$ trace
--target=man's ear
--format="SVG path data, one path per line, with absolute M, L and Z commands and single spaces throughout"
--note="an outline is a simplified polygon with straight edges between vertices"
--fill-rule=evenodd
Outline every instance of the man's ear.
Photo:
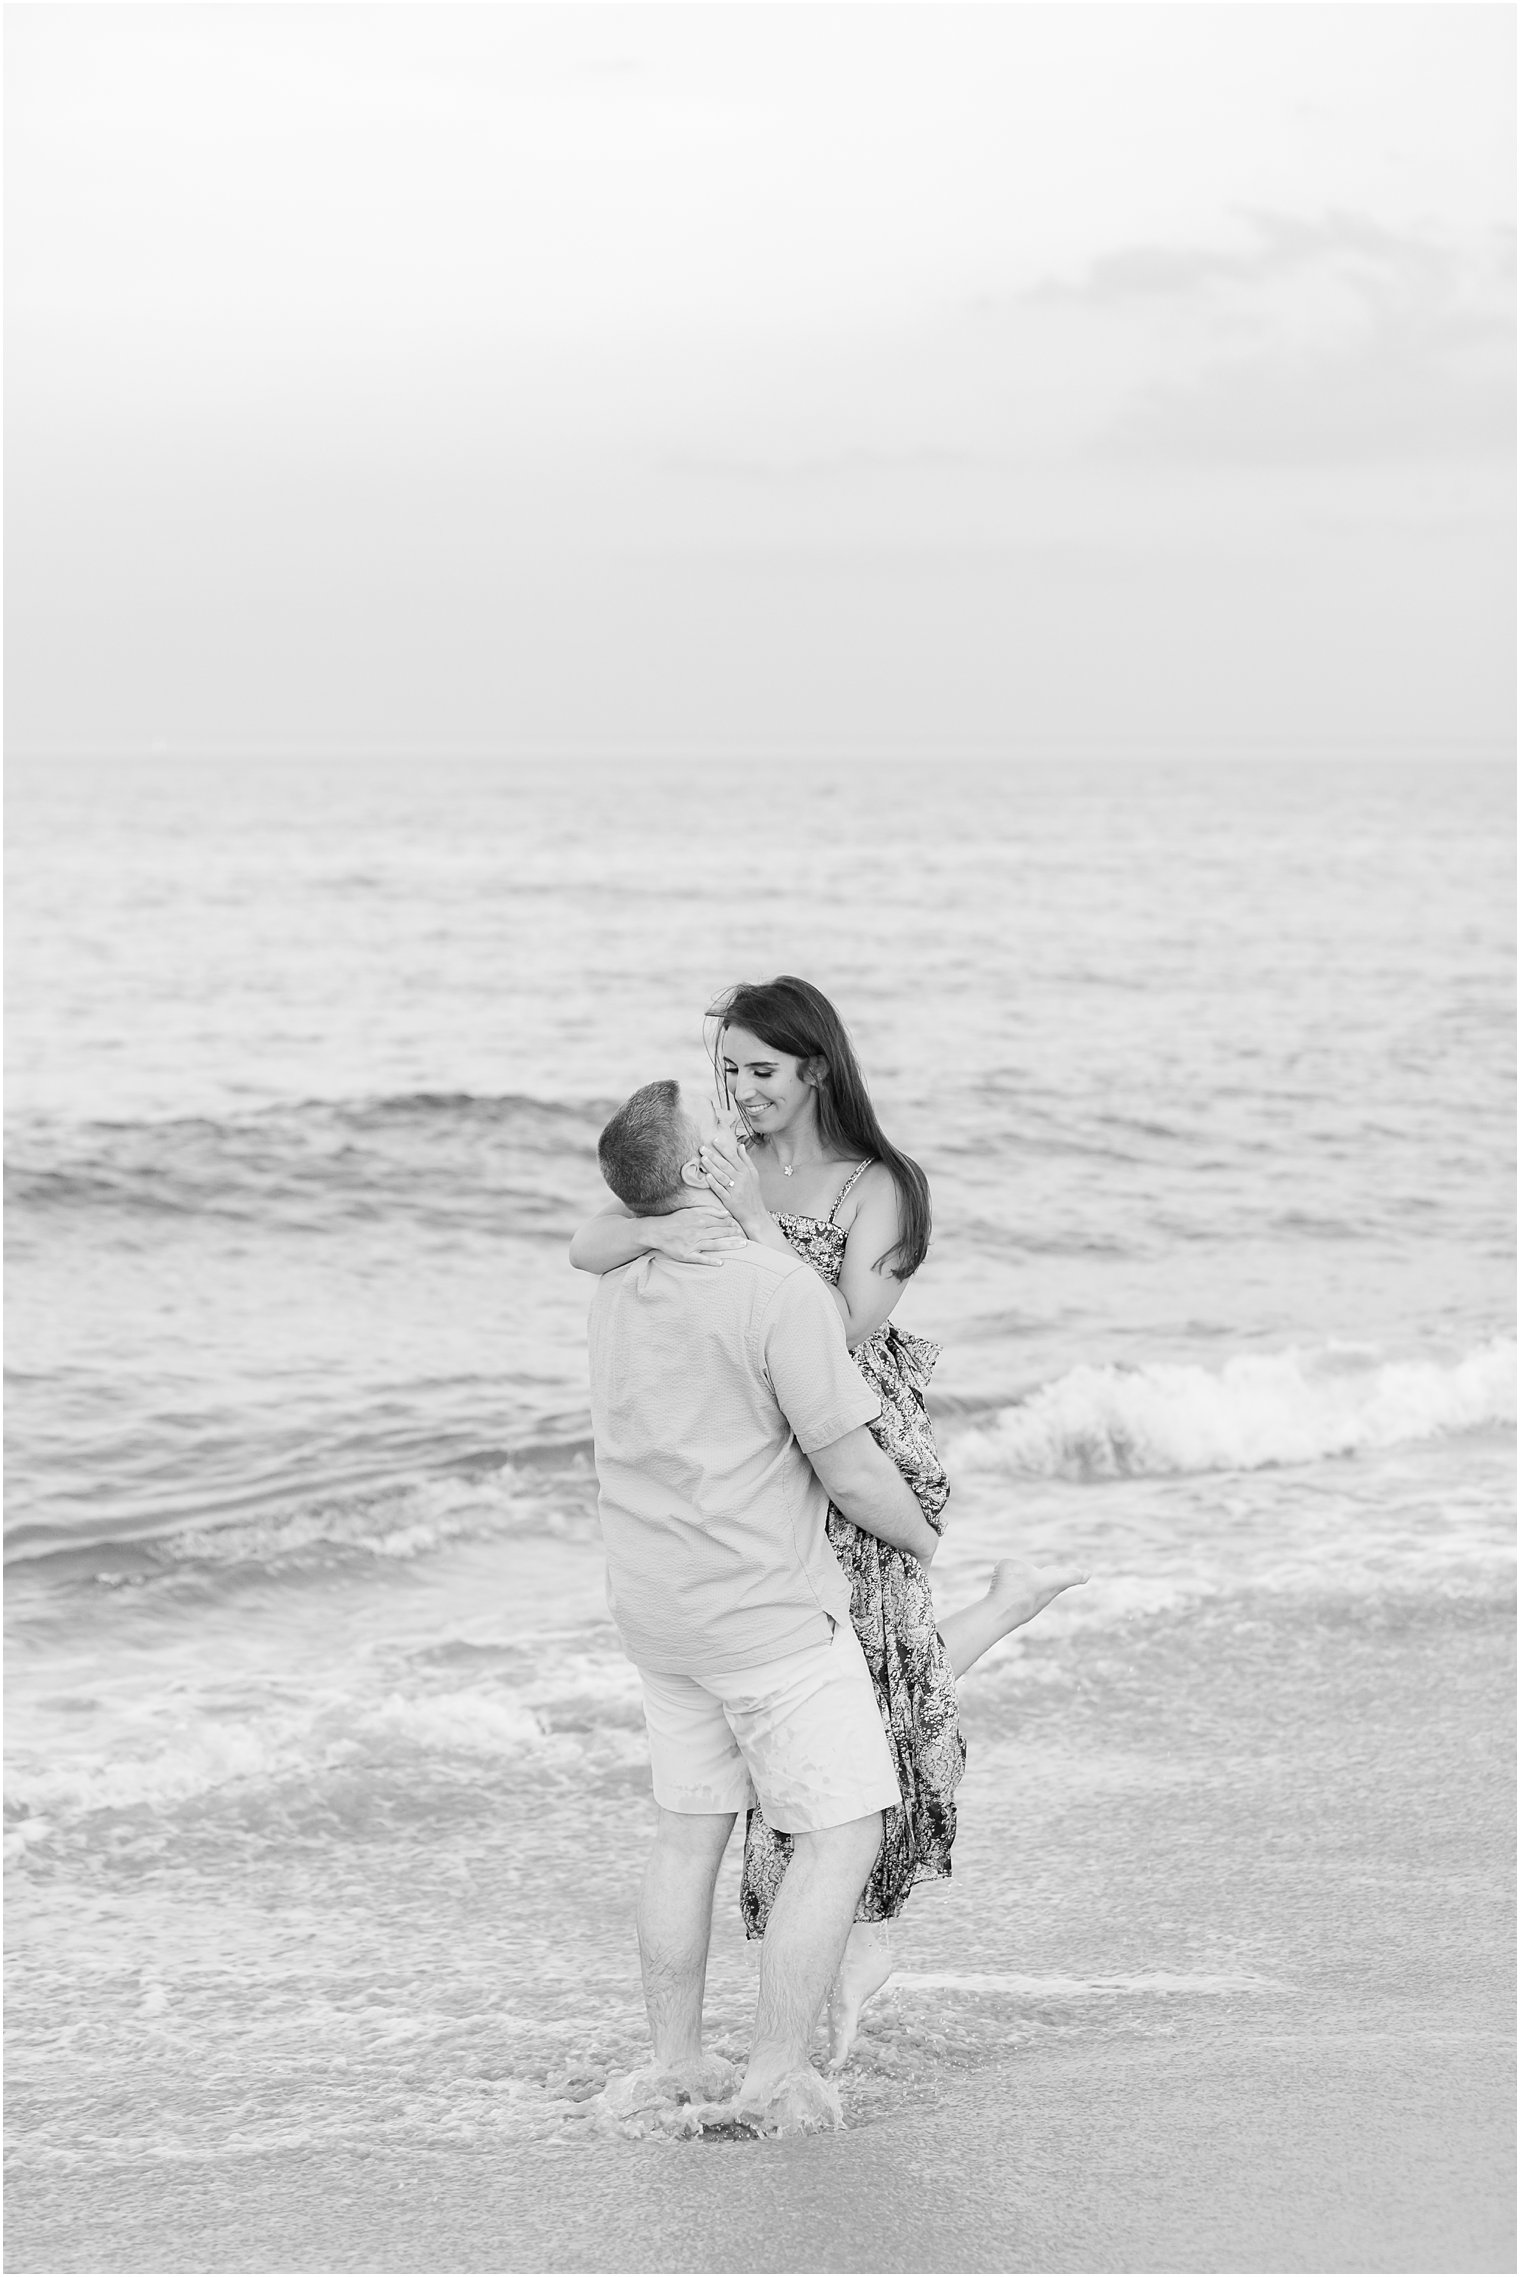
M 686 1186 L 707 1191 L 706 1176 L 697 1157 L 692 1157 L 681 1165 L 680 1174 L 681 1182 Z

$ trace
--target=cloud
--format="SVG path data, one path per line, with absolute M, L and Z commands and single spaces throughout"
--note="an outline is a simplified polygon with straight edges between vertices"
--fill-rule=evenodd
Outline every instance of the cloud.
M 1417 267 L 1428 273 L 1451 266 L 1452 247 L 1434 241 L 1413 239 L 1364 216 L 1337 212 L 1316 220 L 1277 212 L 1243 211 L 1240 216 L 1250 234 L 1246 243 L 1235 246 L 1129 246 L 1096 258 L 1078 279 L 1046 278 L 1022 297 L 1036 304 L 1110 307 L 1161 298 L 1189 297 L 1239 286 L 1254 287 L 1273 277 L 1299 275 L 1335 264 L 1373 274 Z
M 1126 338 L 1136 380 L 1096 444 L 1101 457 L 1269 464 L 1335 464 L 1420 458 L 1508 460 L 1514 445 L 1514 232 L 1500 227 L 1467 238 L 1399 233 L 1363 216 L 1337 213 L 1320 220 L 1253 213 L 1244 242 L 1231 246 L 1136 246 L 1103 256 L 1076 280 L 1046 280 L 1023 299 L 1051 318 L 1115 325 Z

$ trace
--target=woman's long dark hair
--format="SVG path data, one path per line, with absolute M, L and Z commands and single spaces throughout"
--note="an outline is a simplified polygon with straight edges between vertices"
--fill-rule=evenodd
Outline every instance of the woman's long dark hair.
M 875 1262 L 878 1270 L 890 1260 L 892 1277 L 906 1281 L 924 1261 L 932 1226 L 928 1181 L 917 1163 L 891 1145 L 882 1132 L 845 1026 L 827 998 L 812 983 L 782 974 L 767 984 L 738 984 L 709 1008 L 708 1018 L 719 1023 L 711 1041 L 713 1065 L 722 1097 L 728 1102 L 729 1090 L 723 1067 L 722 1032 L 729 1025 L 743 1027 L 776 1052 L 803 1062 L 814 1081 L 819 1131 L 824 1144 L 837 1152 L 877 1158 L 888 1168 L 897 1191 L 901 1232 L 898 1242 Z

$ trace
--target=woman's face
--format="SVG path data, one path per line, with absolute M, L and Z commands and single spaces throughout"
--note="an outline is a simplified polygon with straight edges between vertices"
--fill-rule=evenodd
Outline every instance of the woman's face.
M 722 1062 L 730 1097 L 757 1134 L 770 1136 L 814 1115 L 816 1108 L 814 1089 L 801 1074 L 802 1062 L 778 1052 L 742 1027 L 730 1026 L 723 1031 Z

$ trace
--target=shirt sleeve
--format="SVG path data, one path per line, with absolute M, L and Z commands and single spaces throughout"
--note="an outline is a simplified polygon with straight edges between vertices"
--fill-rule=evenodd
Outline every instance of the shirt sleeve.
M 840 1314 L 822 1281 L 806 1266 L 785 1276 L 766 1310 L 761 1338 L 763 1363 L 774 1394 L 803 1452 L 809 1455 L 877 1417 L 881 1404 L 850 1356 Z

